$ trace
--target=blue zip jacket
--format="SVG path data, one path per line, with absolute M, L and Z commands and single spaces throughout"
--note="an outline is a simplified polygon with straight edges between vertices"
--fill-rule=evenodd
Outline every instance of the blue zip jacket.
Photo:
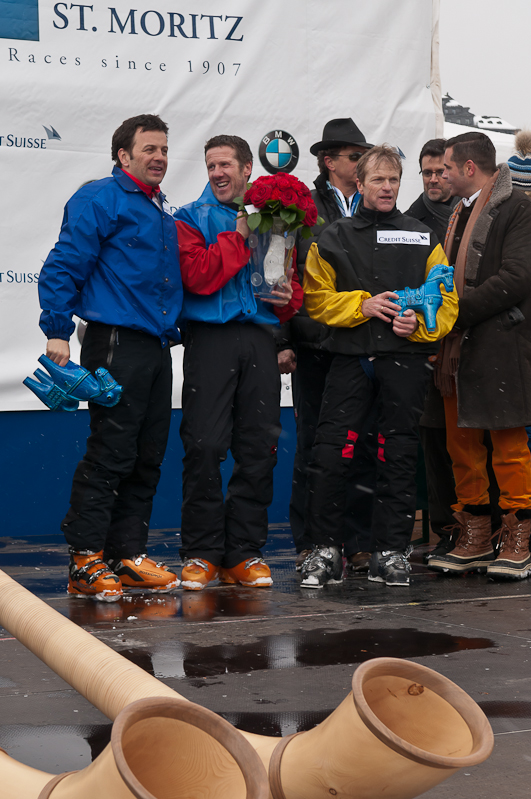
M 253 288 L 250 281 L 252 271 L 250 261 L 221 289 L 209 295 L 196 295 L 184 290 L 182 319 L 221 324 L 231 321 L 278 325 L 279 321 L 276 315 L 254 297 Z M 173 217 L 199 231 L 204 238 L 206 249 L 215 243 L 219 234 L 226 231 L 236 231 L 237 210 L 229 205 L 221 203 L 216 199 L 209 183 L 198 200 L 177 210 Z
M 181 310 L 183 293 L 180 272 L 176 226 L 172 216 L 158 207 L 120 168 L 114 167 L 112 176 L 90 183 L 76 192 L 66 205 L 59 239 L 42 268 L 39 279 L 39 295 L 42 311 L 40 325 L 47 338 L 69 339 L 75 328 L 72 318 L 73 313 L 83 319 L 139 330 L 160 338 L 164 347 L 170 340 L 181 341 L 177 323 Z

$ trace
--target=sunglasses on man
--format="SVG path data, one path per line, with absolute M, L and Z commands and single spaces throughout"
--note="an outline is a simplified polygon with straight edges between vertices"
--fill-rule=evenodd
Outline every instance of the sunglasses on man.
M 351 152 L 353 153 L 345 154 L 339 154 L 335 156 L 333 158 L 346 157 L 352 162 L 356 162 L 359 161 L 359 160 L 363 154 L 364 153 L 355 152 Z

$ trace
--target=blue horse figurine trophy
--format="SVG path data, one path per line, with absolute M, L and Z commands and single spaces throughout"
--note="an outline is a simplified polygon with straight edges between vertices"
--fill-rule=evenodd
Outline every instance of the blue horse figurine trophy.
M 52 410 L 71 411 L 77 410 L 80 401 L 91 401 L 104 406 L 112 407 L 120 401 L 123 389 L 109 373 L 107 369 L 101 368 L 96 369 L 94 376 L 85 368 L 70 361 L 63 367 L 57 365 L 45 355 L 41 355 L 38 362 L 47 369 L 49 375 L 38 368 L 34 373 L 37 380 L 28 377 L 23 382 L 38 398 Z
M 441 293 L 440 284 L 443 284 L 447 292 L 451 292 L 453 288 L 453 279 L 454 267 L 437 264 L 430 271 L 424 284 L 415 289 L 407 288 L 395 291 L 398 296 L 398 300 L 391 300 L 401 306 L 400 317 L 408 308 L 423 313 L 427 330 L 432 333 L 436 328 L 436 321 L 437 313 L 443 302 Z

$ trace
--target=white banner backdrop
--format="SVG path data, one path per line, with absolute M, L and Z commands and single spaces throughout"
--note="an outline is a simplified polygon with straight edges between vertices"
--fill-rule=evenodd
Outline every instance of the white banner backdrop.
M 311 187 L 318 171 L 308 148 L 322 137 L 323 124 L 331 118 L 352 117 L 372 144 L 386 142 L 401 148 L 406 157 L 399 205 L 404 210 L 421 191 L 417 157 L 423 143 L 435 135 L 436 125 L 430 82 L 433 5 L 425 0 L 329 0 L 263 0 L 137 0 L 110 0 L 81 4 L 48 0 L 0 0 L 0 165 L 4 182 L 0 220 L 1 239 L 0 296 L 1 307 L 0 410 L 43 409 L 42 405 L 20 382 L 37 367 L 37 358 L 45 350 L 45 339 L 38 326 L 39 311 L 37 289 L 39 269 L 57 238 L 65 202 L 83 182 L 109 175 L 111 134 L 124 118 L 141 113 L 159 113 L 169 125 L 169 169 L 162 187 L 174 208 L 198 198 L 206 182 L 202 145 L 209 137 L 221 133 L 237 134 L 248 141 L 255 156 L 254 177 L 265 173 L 258 158 L 259 142 L 269 130 L 287 130 L 297 142 L 301 156 L 294 173 Z M 173 349 L 175 373 L 174 405 L 180 406 L 181 347 Z M 19 27 L 11 18 L 13 9 L 22 16 Z M 283 387 L 283 404 L 289 404 L 289 388 Z M 79 358 L 79 350 L 73 345 L 72 359 Z

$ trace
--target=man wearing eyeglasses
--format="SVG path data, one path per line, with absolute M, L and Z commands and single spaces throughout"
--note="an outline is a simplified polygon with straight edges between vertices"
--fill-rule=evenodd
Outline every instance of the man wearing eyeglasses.
M 322 348 L 322 343 L 331 333 L 326 325 L 311 319 L 303 306 L 298 315 L 282 326 L 279 342 L 279 365 L 282 373 L 292 373 L 293 400 L 297 426 L 297 441 L 290 507 L 290 522 L 297 553 L 296 568 L 299 572 L 305 559 L 310 553 L 313 546 L 304 531 L 307 477 L 326 378 L 332 358 L 331 353 Z M 325 124 L 321 140 L 311 146 L 309 151 L 316 157 L 319 172 L 312 195 L 320 216 L 325 220 L 324 225 L 314 227 L 314 235 L 310 240 L 297 236 L 297 266 L 299 279 L 302 284 L 304 266 L 310 246 L 332 222 L 355 214 L 361 197 L 357 188 L 357 162 L 362 155 L 373 147 L 350 117 L 330 120 Z M 344 528 L 344 552 L 350 568 L 367 572 L 370 555 L 368 551 L 376 469 L 376 441 L 369 424 L 359 444 L 349 475 L 349 500 L 345 509 Z
M 430 379 L 423 414 L 420 421 L 419 429 L 424 455 L 426 470 L 430 521 L 432 529 L 440 539 L 435 548 L 425 555 L 426 562 L 434 556 L 444 555 L 453 549 L 452 533 L 456 530 L 451 506 L 456 502 L 452 464 L 446 445 L 446 431 L 443 400 Z M 451 196 L 451 187 L 443 176 L 444 166 L 445 139 L 431 139 L 422 146 L 419 158 L 420 172 L 423 183 L 423 192 L 405 213 L 432 228 L 443 247 L 449 219 L 460 198 Z
M 419 158 L 420 172 L 423 182 L 423 192 L 405 213 L 409 216 L 423 222 L 435 232 L 442 246 L 443 245 L 450 216 L 458 202 L 458 198 L 450 196 L 450 187 L 447 180 L 443 179 L 444 165 L 445 138 L 428 140 L 422 148 Z

